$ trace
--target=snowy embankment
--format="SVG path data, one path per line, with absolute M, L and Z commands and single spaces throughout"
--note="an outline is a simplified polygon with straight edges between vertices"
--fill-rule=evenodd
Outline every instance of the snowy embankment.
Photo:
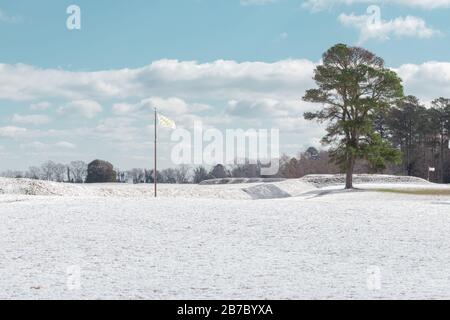
M 226 179 L 226 184 L 221 184 L 217 179 L 213 184 L 191 185 L 174 185 L 162 184 L 158 186 L 159 196 L 173 198 L 206 198 L 229 199 L 270 199 L 296 197 L 310 193 L 322 188 L 335 187 L 339 188 L 345 183 L 345 177 L 341 175 L 311 175 L 300 179 L 282 180 L 254 180 L 254 183 L 237 183 L 233 180 Z M 24 179 L 18 179 L 0 178 L 0 194 L 47 196 L 92 197 L 153 197 L 154 187 L 150 184 L 133 185 L 129 184 L 92 184 L 86 185 L 70 184 Z M 355 175 L 354 179 L 356 186 L 363 186 L 368 189 L 387 184 L 391 187 L 408 188 L 419 187 L 439 187 L 420 178 L 379 175 Z
M 404 184 L 427 185 L 432 185 L 427 181 L 418 177 L 400 176 L 387 175 L 365 174 L 357 174 L 359 175 L 354 175 L 353 180 L 355 184 Z M 310 175 L 306 176 L 301 179 L 303 181 L 314 185 L 319 188 L 331 186 L 345 185 L 346 176 L 341 174 L 337 174 L 335 175 Z
M 164 197 L 187 198 L 207 198 L 230 199 L 251 199 L 274 198 L 289 197 L 317 189 L 309 183 L 305 183 L 299 180 L 287 180 L 270 184 L 241 184 L 219 185 L 184 185 L 158 184 L 159 196 Z M 98 197 L 152 197 L 154 194 L 154 189 L 152 184 L 142 184 L 138 185 L 126 184 L 90 184 L 80 185 L 31 180 L 27 179 L 16 179 L 0 178 L 0 194 L 32 195 L 41 196 Z
M 102 184 L 71 184 L 40 181 L 25 179 L 16 179 L 0 178 L 0 194 L 30 195 L 39 196 L 56 196 L 79 197 L 124 197 L 131 198 L 154 197 L 154 189 L 152 184 L 141 184 L 137 185 L 129 184 L 110 183 Z M 242 191 L 242 186 L 237 185 L 224 188 L 217 186 L 178 185 L 160 184 L 158 186 L 159 196 L 163 197 L 208 198 L 241 199 L 250 199 L 249 195 Z

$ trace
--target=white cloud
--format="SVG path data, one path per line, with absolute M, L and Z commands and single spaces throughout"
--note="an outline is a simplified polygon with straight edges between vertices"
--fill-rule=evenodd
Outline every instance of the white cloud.
M 80 136 L 87 135 L 89 131 L 83 132 L 84 128 L 70 129 L 34 129 L 30 129 L 22 127 L 14 126 L 7 126 L 3 127 L 0 127 L 0 137 L 7 138 L 29 139 L 44 138 L 60 138 L 65 137 L 69 138 L 73 136 Z
M 7 126 L 5 127 L 0 127 L 0 137 L 12 138 L 16 138 L 21 136 L 28 131 L 26 130 L 28 129 L 14 126 Z
M 296 100 L 281 100 L 283 101 L 272 99 L 262 99 L 258 100 L 242 100 L 238 101 L 234 100 L 230 100 L 226 109 L 226 111 L 229 115 L 245 118 L 272 119 L 284 117 L 301 118 L 304 112 L 311 110 L 315 106 L 312 104 L 304 102 L 300 99 Z
M 58 108 L 58 113 L 65 115 L 80 115 L 87 118 L 91 119 L 95 117 L 98 113 L 102 112 L 102 108 L 100 104 L 95 101 L 89 100 L 78 100 L 69 103 L 65 105 Z
M 26 115 L 14 114 L 12 118 L 12 122 L 14 123 L 26 125 L 42 125 L 47 124 L 51 122 L 51 120 L 48 116 L 44 115 L 33 114 L 31 115 Z
M 286 117 L 275 119 L 274 123 L 274 127 L 280 128 L 280 132 L 284 133 L 288 132 L 297 136 L 302 137 L 300 142 L 306 145 L 310 144 L 314 141 L 320 141 L 324 134 L 326 125 L 317 123 L 317 122 L 306 120 L 302 117 Z
M 143 137 L 147 136 L 141 132 L 146 129 L 139 126 L 134 125 L 136 121 L 136 118 L 126 117 L 117 117 L 113 118 L 108 118 L 101 120 L 97 126 L 92 133 L 94 135 L 110 143 L 136 142 L 141 140 Z
M 63 141 L 55 143 L 46 143 L 39 141 L 32 141 L 34 142 L 20 144 L 20 148 L 23 149 L 28 150 L 47 151 L 59 149 L 75 149 L 76 147 L 75 145 L 69 142 L 65 141 Z
M 303 2 L 303 6 L 312 10 L 313 11 L 320 11 L 328 9 L 336 5 L 342 5 L 365 4 L 369 5 L 380 4 L 385 4 L 398 5 L 410 7 L 414 7 L 428 10 L 440 8 L 446 8 L 450 7 L 450 0 L 306 0 Z
M 42 151 L 48 148 L 48 145 L 39 141 L 33 141 L 35 142 L 20 144 L 20 148 L 23 149 L 28 150 L 32 149 L 34 150 L 38 150 Z
M 74 72 L 52 69 L 41 69 L 27 65 L 16 65 L 0 64 L 0 98 L 15 101 L 60 98 L 71 100 L 94 100 L 140 98 L 144 99 L 149 96 L 156 96 L 165 98 L 176 97 L 184 100 L 197 101 L 208 99 L 230 99 L 230 97 L 242 99 L 256 97 L 266 97 L 277 98 L 289 96 L 293 98 L 297 97 L 299 89 L 312 85 L 312 75 L 315 64 L 307 60 L 285 60 L 273 63 L 253 62 L 239 62 L 219 60 L 211 63 L 200 64 L 194 61 L 160 60 L 142 68 L 92 72 Z
M 125 101 L 114 106 L 113 111 L 118 115 L 131 115 L 135 112 L 151 112 L 153 106 L 157 106 L 163 112 L 170 114 L 192 113 L 214 109 L 207 104 L 193 103 L 209 101 L 226 107 L 226 101 L 235 100 L 242 104 L 248 103 L 257 105 L 262 101 L 299 101 L 306 89 L 316 86 L 312 80 L 315 63 L 307 60 L 284 60 L 272 63 L 254 62 L 216 61 L 211 63 L 183 62 L 172 60 L 159 60 L 144 68 L 93 72 L 70 72 L 61 70 L 43 69 L 22 65 L 0 65 L 0 98 L 12 100 L 30 98 L 37 100 L 49 101 L 53 98 L 81 97 L 63 106 L 59 112 L 66 113 L 79 113 L 92 117 L 103 109 L 93 98 L 113 99 Z M 449 64 L 444 62 L 429 62 L 422 65 L 406 65 L 396 68 L 404 79 L 406 90 L 411 94 L 422 96 L 431 96 L 448 95 L 450 84 L 448 80 Z M 130 104 L 130 100 L 140 101 Z M 414 78 L 409 77 L 414 73 Z
M 394 69 L 403 80 L 405 88 L 406 94 L 411 95 L 415 95 L 425 102 L 428 102 L 439 97 L 450 97 L 450 62 L 437 62 L 431 61 L 419 65 L 413 64 L 406 64 Z
M 392 35 L 398 38 L 407 37 L 413 37 L 427 39 L 440 34 L 440 31 L 434 29 L 427 26 L 425 21 L 419 18 L 413 16 L 399 17 L 389 21 L 381 20 L 378 22 L 370 23 L 372 16 L 364 15 L 354 15 L 353 13 L 349 15 L 345 14 L 341 14 L 337 19 L 345 26 L 353 27 L 360 32 L 359 43 L 363 43 L 371 39 L 382 40 L 380 41 L 388 40 Z
M 112 110 L 115 115 L 131 115 L 135 113 L 136 111 L 136 106 L 132 104 L 126 103 L 117 103 L 113 105 Z
M 34 111 L 41 111 L 49 109 L 52 105 L 52 104 L 46 101 L 42 101 L 44 102 L 34 103 L 30 105 L 30 109 Z
M 189 108 L 187 103 L 181 99 L 172 97 L 167 99 L 162 98 L 158 97 L 153 97 L 148 99 L 143 100 L 139 105 L 141 109 L 154 110 L 155 107 L 162 112 L 173 114 L 181 114 L 189 112 Z
M 72 143 L 65 141 L 60 141 L 55 144 L 56 147 L 64 149 L 75 149 L 76 147 L 76 145 Z
M 83 100 L 89 97 L 118 97 L 125 96 L 136 91 L 126 85 L 133 84 L 132 79 L 140 72 L 137 70 L 131 71 L 127 69 L 113 71 L 91 72 L 72 72 L 56 69 L 41 69 L 29 65 L 19 64 L 14 65 L 4 64 L 0 64 L 0 98 L 19 101 L 24 100 L 34 100 L 58 97 L 73 100 Z
M 128 116 L 139 115 L 145 113 L 149 113 L 153 112 L 155 108 L 161 112 L 173 115 L 177 115 L 189 113 L 205 111 L 213 108 L 207 104 L 197 103 L 188 103 L 182 99 L 174 97 L 167 98 L 167 99 L 159 97 L 150 97 L 142 100 L 138 103 L 134 104 L 126 103 L 120 103 L 114 104 L 112 110 L 115 115 L 124 116 Z

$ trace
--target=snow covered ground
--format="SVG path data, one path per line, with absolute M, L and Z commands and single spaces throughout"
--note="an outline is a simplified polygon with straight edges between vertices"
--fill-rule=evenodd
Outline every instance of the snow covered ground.
M 386 183 L 381 178 L 358 185 L 360 190 L 343 192 L 342 187 L 316 181 L 314 185 L 301 180 L 278 182 L 272 185 L 293 197 L 253 201 L 252 196 L 264 193 L 260 189 L 249 193 L 242 190 L 260 185 L 161 186 L 162 198 L 152 199 L 151 186 L 107 185 L 77 186 L 43 183 L 30 190 L 30 182 L 0 178 L 0 299 L 210 299 L 300 299 L 411 298 L 450 299 L 450 238 L 450 195 L 416 195 L 376 192 L 377 188 L 450 190 L 448 186 L 437 186 L 421 181 Z

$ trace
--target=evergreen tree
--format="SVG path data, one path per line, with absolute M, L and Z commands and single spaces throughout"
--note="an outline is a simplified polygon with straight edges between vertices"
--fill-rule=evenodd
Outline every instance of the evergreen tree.
M 385 112 L 403 97 L 403 89 L 400 79 L 395 72 L 385 67 L 383 60 L 367 50 L 357 47 L 349 47 L 343 44 L 338 44 L 327 51 L 323 56 L 323 64 L 316 67 L 314 79 L 318 88 L 308 90 L 303 99 L 308 102 L 320 103 L 325 106 L 322 110 L 312 113 L 305 113 L 304 117 L 308 120 L 316 120 L 320 122 L 328 122 L 327 134 L 323 139 L 323 143 L 331 145 L 331 158 L 346 171 L 346 189 L 353 188 L 353 173 L 357 159 L 366 159 L 375 169 L 384 167 L 386 161 L 398 161 L 400 157 L 399 153 L 391 147 L 387 141 L 381 138 L 374 128 L 375 117 L 381 112 Z

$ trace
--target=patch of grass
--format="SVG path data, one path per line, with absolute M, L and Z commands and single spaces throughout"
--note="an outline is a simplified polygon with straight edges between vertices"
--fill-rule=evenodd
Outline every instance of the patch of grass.
M 450 196 L 450 188 L 448 189 L 428 189 L 430 188 L 422 189 L 397 189 L 381 188 L 379 189 L 373 189 L 373 190 L 378 192 L 393 193 L 401 194 L 420 195 L 435 195 Z

